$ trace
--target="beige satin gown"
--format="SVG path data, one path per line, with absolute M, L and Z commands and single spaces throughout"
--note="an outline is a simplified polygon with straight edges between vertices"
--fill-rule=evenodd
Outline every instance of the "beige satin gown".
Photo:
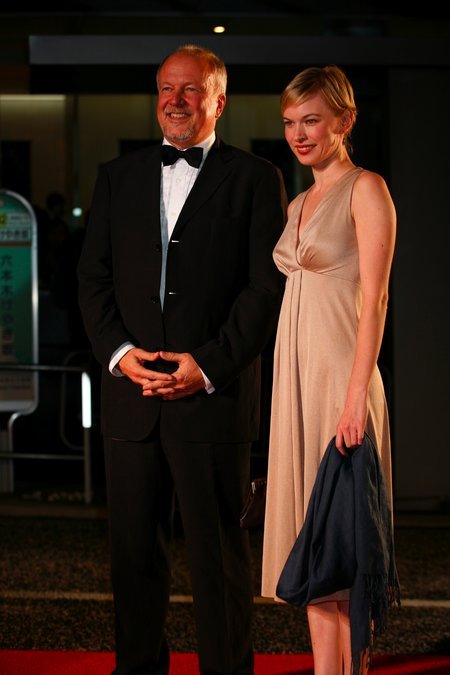
M 336 427 L 344 408 L 347 388 L 353 363 L 361 301 L 358 250 L 354 223 L 351 213 L 351 199 L 354 183 L 363 170 L 356 167 L 344 174 L 324 197 L 307 223 L 303 226 L 299 242 L 299 222 L 306 191 L 296 198 L 286 227 L 274 251 L 274 259 L 278 267 L 286 276 L 286 286 L 279 321 L 275 350 L 267 492 L 262 575 L 262 596 L 275 597 L 277 583 L 283 566 L 303 524 L 309 500 L 320 462 L 329 442 L 336 432 Z M 383 383 L 377 368 L 369 385 L 367 431 L 374 441 L 379 452 L 388 490 L 391 494 L 391 468 L 389 423 Z

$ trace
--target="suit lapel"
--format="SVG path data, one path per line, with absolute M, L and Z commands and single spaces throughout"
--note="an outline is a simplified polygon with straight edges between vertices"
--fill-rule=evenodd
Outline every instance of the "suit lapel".
M 144 242 L 150 238 L 153 243 L 161 241 L 160 210 L 160 197 L 161 163 L 159 145 L 149 147 L 147 152 L 143 155 L 141 161 L 137 166 L 138 169 L 135 175 L 135 194 L 140 194 L 135 203 L 142 205 L 142 217 L 139 218 L 137 225 L 144 228 Z
M 234 156 L 232 150 L 227 146 L 217 139 L 214 145 L 211 149 L 182 209 L 172 234 L 172 238 L 176 239 L 187 224 L 199 209 L 209 200 L 232 170 L 234 162 L 233 161 Z

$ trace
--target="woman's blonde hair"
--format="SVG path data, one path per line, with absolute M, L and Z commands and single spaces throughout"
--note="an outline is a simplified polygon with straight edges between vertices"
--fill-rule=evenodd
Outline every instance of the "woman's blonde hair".
M 334 64 L 323 67 L 309 67 L 296 75 L 282 92 L 280 100 L 282 114 L 288 106 L 298 105 L 314 94 L 320 93 L 336 116 L 342 115 L 346 111 L 351 111 L 352 124 L 345 135 L 344 142 L 348 150 L 351 151 L 351 145 L 349 139 L 350 134 L 356 120 L 357 110 L 355 103 L 353 88 L 343 70 Z

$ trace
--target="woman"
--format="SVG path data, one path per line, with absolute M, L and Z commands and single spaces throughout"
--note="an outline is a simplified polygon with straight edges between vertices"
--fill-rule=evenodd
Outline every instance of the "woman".
M 281 571 L 302 526 L 320 462 L 332 437 L 336 435 L 336 446 L 341 453 L 362 443 L 365 431 L 373 439 L 379 453 L 388 491 L 391 496 L 391 474 L 389 424 L 382 380 L 376 365 L 384 329 L 388 296 L 388 284 L 394 248 L 396 219 L 394 206 L 383 177 L 354 165 L 350 158 L 349 137 L 357 117 L 352 88 L 344 73 L 336 65 L 323 68 L 309 68 L 296 75 L 280 97 L 286 139 L 300 163 L 312 169 L 314 184 L 289 205 L 287 226 L 274 251 L 274 261 L 287 278 L 276 343 L 263 560 L 262 596 L 276 597 L 276 587 Z M 315 601 L 307 609 L 316 675 L 334 675 L 351 672 L 349 609 L 349 591 L 344 591 Z

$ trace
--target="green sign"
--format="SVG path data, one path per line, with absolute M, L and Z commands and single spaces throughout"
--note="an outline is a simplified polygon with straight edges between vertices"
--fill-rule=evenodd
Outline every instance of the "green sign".
M 38 355 L 37 322 L 37 232 L 35 215 L 29 203 L 19 195 L 7 190 L 0 190 L 0 364 L 4 366 L 11 364 L 36 364 Z M 0 370 L 0 411 L 25 411 L 36 406 L 37 400 L 37 376 L 29 371 L 11 372 Z

